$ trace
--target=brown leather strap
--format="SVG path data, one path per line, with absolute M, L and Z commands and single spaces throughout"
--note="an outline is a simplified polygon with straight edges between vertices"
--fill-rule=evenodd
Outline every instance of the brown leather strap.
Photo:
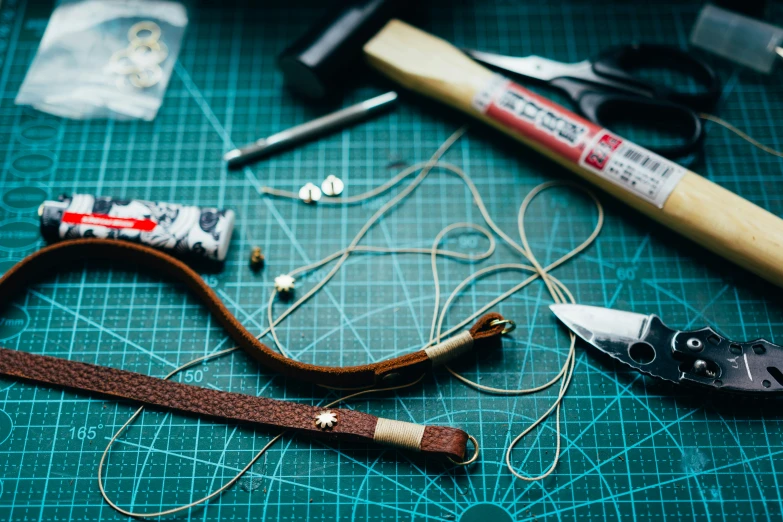
M 76 261 L 97 260 L 111 261 L 149 270 L 183 283 L 204 303 L 235 342 L 263 365 L 282 374 L 299 380 L 327 386 L 345 388 L 359 388 L 408 382 L 415 379 L 432 368 L 433 362 L 424 350 L 372 364 L 344 367 L 331 367 L 308 364 L 289 359 L 262 343 L 240 323 L 198 273 L 181 261 L 156 249 L 130 242 L 107 239 L 73 239 L 47 246 L 20 261 L 0 278 L 0 306 L 11 301 L 15 294 L 34 282 L 62 268 L 65 263 Z M 480 318 L 470 330 L 473 350 L 484 350 L 499 345 L 501 334 L 506 326 L 501 314 L 489 313 Z
M 291 402 L 227 392 L 183 384 L 122 370 L 0 348 L 0 374 L 40 383 L 122 399 L 157 407 L 225 420 L 291 430 L 311 436 L 337 440 L 390 443 L 388 437 L 378 437 L 379 417 L 350 410 L 334 408 L 325 409 Z M 417 450 L 429 456 L 449 457 L 455 460 L 463 460 L 468 437 L 464 431 L 454 428 L 431 426 L 414 426 L 420 430 L 417 447 L 400 443 L 391 445 Z M 332 426 L 322 428 L 316 424 L 317 417 L 324 413 L 334 414 L 326 417 Z

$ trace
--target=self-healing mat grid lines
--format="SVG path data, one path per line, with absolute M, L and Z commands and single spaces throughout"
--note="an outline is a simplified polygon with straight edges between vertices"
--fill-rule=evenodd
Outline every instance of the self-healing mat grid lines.
M 406 96 L 394 112 L 236 172 L 227 172 L 219 158 L 224 151 L 329 111 L 333 106 L 310 107 L 286 93 L 274 68 L 275 55 L 322 13 L 316 5 L 253 7 L 251 2 L 196 6 L 161 112 L 153 123 L 64 121 L 12 104 L 41 36 L 52 6 L 6 0 L 0 9 L 0 163 L 0 271 L 40 246 L 35 209 L 42 198 L 73 191 L 234 208 L 240 218 L 223 272 L 203 275 L 251 331 L 266 327 L 265 305 L 274 276 L 341 249 L 388 197 L 347 208 L 310 207 L 296 202 L 258 197 L 253 184 L 291 190 L 335 173 L 354 195 L 386 181 L 402 166 L 428 158 L 463 118 L 423 100 Z M 574 382 L 564 404 L 563 458 L 554 474 L 540 484 L 515 482 L 501 463 L 508 440 L 551 405 L 552 393 L 521 397 L 483 396 L 438 371 L 415 388 L 349 403 L 351 407 L 398 420 L 458 426 L 477 436 L 483 448 L 480 463 L 457 471 L 395 451 L 284 438 L 229 492 L 188 516 L 201 520 L 417 519 L 434 520 L 782 520 L 783 429 L 777 403 L 695 397 L 620 368 L 579 345 Z M 95 265 L 50 275 L 7 309 L 0 325 L 3 346 L 162 376 L 182 362 L 231 345 L 203 308 L 179 288 L 148 274 Z M 555 272 L 583 303 L 657 313 L 674 327 L 712 326 L 739 340 L 763 337 L 779 344 L 783 323 L 778 291 L 599 194 L 608 211 L 605 228 L 593 247 Z M 0 518 L 4 520 L 59 519 L 112 520 L 122 518 L 104 504 L 97 490 L 96 466 L 109 436 L 130 416 L 132 406 L 0 379 Z M 278 328 L 282 341 L 298 359 L 323 364 L 359 364 L 413 351 L 427 341 L 434 289 L 426 255 L 356 255 L 321 294 Z M 489 1 L 473 4 L 433 3 L 416 22 L 461 46 L 577 61 L 609 45 L 641 40 L 685 44 L 699 5 L 675 2 L 626 5 L 578 2 L 549 5 Z M 136 511 L 156 511 L 194 500 L 233 476 L 272 436 L 268 432 L 150 411 L 122 438 L 111 456 L 106 489 L 115 501 Z M 538 282 L 497 308 L 520 325 L 499 350 L 458 364 L 463 374 L 490 386 L 516 388 L 545 383 L 562 365 L 569 341 L 547 308 L 550 298 Z M 555 165 L 475 124 L 445 157 L 472 176 L 494 219 L 510 234 L 515 228 L 517 207 L 526 193 L 542 181 L 574 178 Z M 435 172 L 413 197 L 371 231 L 366 245 L 428 247 L 440 228 L 455 221 L 481 222 L 467 190 L 455 177 Z M 703 159 L 694 160 L 693 169 L 779 215 L 783 213 L 782 162 L 710 124 Z M 777 123 L 783 115 L 781 73 L 766 78 L 716 62 L 727 89 L 717 114 L 777 149 L 783 144 Z M 574 192 L 558 190 L 543 195 L 528 212 L 530 245 L 543 264 L 559 257 L 589 235 L 596 213 L 587 199 Z M 183 372 L 182 382 L 315 404 L 337 397 L 320 389 L 284 381 L 238 353 Z M 469 287 L 448 317 L 452 324 L 520 280 L 518 274 L 505 273 Z M 513 461 L 533 475 L 551 463 L 555 442 L 552 421 L 516 450 Z M 490 260 L 478 265 L 441 260 L 440 282 L 446 292 L 479 266 L 519 260 L 502 247 Z M 338 104 L 343 106 L 382 92 L 383 83 L 361 76 Z M 465 233 L 446 240 L 452 250 L 481 252 L 486 246 L 483 238 Z M 258 275 L 246 266 L 252 245 L 263 247 L 268 266 Z M 300 292 L 325 275 L 323 269 L 299 281 Z M 783 10 L 773 5 L 774 22 L 783 23 Z

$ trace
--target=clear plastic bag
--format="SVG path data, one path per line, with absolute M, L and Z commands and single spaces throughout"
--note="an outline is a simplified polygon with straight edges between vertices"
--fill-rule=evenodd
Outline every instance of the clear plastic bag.
M 188 21 L 186 8 L 178 2 L 150 0 L 83 0 L 62 2 L 53 12 L 36 55 L 16 98 L 17 105 L 30 105 L 47 113 L 76 119 L 105 118 L 153 120 L 160 106 L 181 44 Z

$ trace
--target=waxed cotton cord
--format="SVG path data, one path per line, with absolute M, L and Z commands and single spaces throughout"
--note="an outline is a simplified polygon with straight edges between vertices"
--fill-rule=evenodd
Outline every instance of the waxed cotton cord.
M 783 152 L 763 144 L 740 129 L 727 121 L 717 116 L 707 113 L 700 113 L 699 117 L 705 120 L 710 121 L 724 127 L 725 128 L 735 134 L 755 147 L 770 155 L 783 158 Z
M 313 271 L 333 261 L 337 260 L 326 276 L 282 313 L 274 318 L 275 292 L 270 297 L 267 307 L 269 325 L 258 337 L 270 334 L 281 354 L 291 357 L 278 338 L 275 328 L 308 300 L 318 293 L 335 275 L 352 254 L 422 254 L 430 256 L 435 287 L 435 304 L 429 342 L 422 348 L 431 350 L 449 343 L 457 347 L 466 337 L 458 335 L 449 339 L 481 314 L 516 293 L 536 279 L 541 278 L 556 303 L 575 301 L 561 281 L 549 273 L 584 250 L 599 234 L 604 218 L 603 209 L 593 193 L 575 184 L 555 182 L 540 184 L 527 196 L 520 207 L 518 221 L 521 244 L 516 242 L 493 222 L 472 179 L 459 167 L 438 161 L 448 149 L 466 130 L 462 127 L 444 142 L 429 161 L 410 166 L 379 187 L 352 197 L 323 199 L 319 204 L 344 205 L 357 204 L 384 194 L 412 176 L 412 181 L 373 214 L 346 248 L 337 251 L 318 261 L 292 270 L 289 275 L 296 276 Z M 454 223 L 444 228 L 435 238 L 431 248 L 388 248 L 359 245 L 369 230 L 390 210 L 406 199 L 434 170 L 457 176 L 466 184 L 489 229 L 472 223 Z M 531 251 L 524 229 L 524 214 L 532 201 L 539 193 L 557 186 L 567 186 L 587 193 L 597 206 L 598 218 L 594 230 L 579 246 L 546 267 L 540 265 Z M 563 399 L 573 376 L 575 360 L 575 336 L 571 334 L 570 345 L 563 368 L 548 382 L 538 387 L 521 390 L 493 388 L 475 383 L 446 366 L 449 372 L 462 382 L 483 392 L 501 394 L 525 394 L 540 391 L 560 382 L 558 396 L 547 411 L 512 440 L 506 450 L 506 462 L 510 471 L 521 480 L 539 480 L 549 475 L 556 467 L 560 452 L 560 411 Z M 501 271 L 520 271 L 532 273 L 526 279 L 500 295 L 454 326 L 444 331 L 445 317 L 452 304 L 465 287 L 475 281 Z M 511 452 L 517 443 L 555 411 L 557 449 L 551 466 L 544 474 L 530 478 L 516 471 L 511 463 Z M 490 258 L 496 250 L 496 234 L 531 264 L 505 263 L 479 269 L 461 282 L 440 307 L 441 294 L 437 266 L 437 257 L 475 262 Z M 103 497 L 112 508 L 127 516 L 150 518 L 174 514 L 211 500 L 236 483 L 269 448 L 286 433 L 276 435 L 232 478 L 206 496 L 182 506 L 154 513 L 136 513 L 121 508 L 109 499 L 104 487 L 103 470 L 110 449 L 119 436 L 139 417 L 145 407 L 140 407 L 112 437 L 102 455 L 98 471 L 99 488 Z M 478 254 L 469 254 L 439 248 L 446 236 L 460 229 L 476 231 L 489 241 L 488 249 Z M 387 420 L 381 428 L 379 438 L 398 446 L 411 447 L 417 436 L 418 425 Z M 397 390 L 416 385 L 423 379 L 423 375 L 415 381 L 397 386 L 360 390 L 327 404 L 325 408 L 365 394 Z M 184 364 L 167 375 L 166 380 L 192 366 L 237 351 L 238 346 L 201 357 Z M 259 192 L 266 195 L 299 200 L 298 194 L 262 186 Z M 480 453 L 475 438 L 469 437 L 477 447 L 473 457 L 459 465 L 473 463 Z
M 109 451 L 116 440 L 140 415 L 144 409 L 142 405 L 113 435 L 103 452 L 99 463 L 98 474 L 99 489 L 105 501 L 114 509 L 123 515 L 140 518 L 152 518 L 174 514 L 191 508 L 215 498 L 239 480 L 252 466 L 285 432 L 279 434 L 273 438 L 234 476 L 217 489 L 202 498 L 181 506 L 157 512 L 145 513 L 128 511 L 120 507 L 109 498 L 105 490 L 102 471 Z M 356 248 L 360 239 L 372 225 L 372 218 L 350 246 L 316 263 L 311 264 L 294 271 L 298 273 L 313 270 L 339 257 L 338 263 L 323 280 L 276 319 L 272 320 L 270 315 L 270 326 L 257 337 L 261 338 L 271 332 L 282 353 L 287 356 L 277 338 L 274 327 L 320 290 L 336 273 L 348 257 Z M 466 131 L 465 126 L 454 133 L 442 144 L 430 160 L 422 167 L 419 176 L 422 180 L 440 157 Z M 194 365 L 236 351 L 238 346 L 195 359 L 186 363 L 169 373 L 163 380 L 169 379 L 181 371 Z M 345 400 L 370 392 L 391 391 L 414 385 L 420 381 L 423 376 L 413 382 L 388 388 L 364 390 L 339 399 L 327 405 L 327 408 Z M 404 199 L 416 186 L 412 186 L 408 191 L 395 196 L 397 201 Z M 374 216 L 376 221 L 387 211 L 382 208 Z M 463 258 L 463 254 L 455 252 L 448 254 Z M 374 250 L 361 249 L 365 251 L 378 251 Z M 387 203 L 388 209 L 392 206 Z M 270 314 L 272 307 L 270 302 Z
M 466 184 L 488 227 L 532 264 L 501 264 L 484 268 L 474 273 L 459 284 L 451 294 L 441 310 L 440 303 L 440 288 L 437 265 L 437 259 L 440 255 L 439 245 L 451 231 L 461 228 L 471 228 L 492 239 L 491 234 L 483 227 L 466 223 L 455 223 L 444 228 L 435 238 L 430 250 L 433 279 L 435 286 L 435 298 L 433 318 L 428 346 L 433 347 L 447 341 L 450 350 L 460 341 L 441 340 L 451 335 L 494 306 L 518 292 L 540 276 L 556 303 L 575 302 L 574 298 L 562 282 L 551 275 L 551 271 L 582 252 L 596 239 L 603 225 L 604 213 L 600 200 L 590 191 L 570 182 L 547 182 L 536 187 L 527 195 L 520 206 L 518 214 L 518 228 L 521 244 L 515 241 L 494 223 L 473 181 L 461 168 L 445 163 L 429 164 L 412 165 L 384 185 L 365 193 L 348 198 L 332 198 L 325 200 L 331 204 L 355 204 L 363 202 L 389 190 L 424 166 L 420 174 L 406 188 L 406 195 L 411 192 L 411 187 L 421 184 L 431 169 L 425 169 L 430 166 L 457 176 Z M 497 394 L 519 395 L 535 393 L 547 389 L 560 381 L 558 395 L 553 404 L 547 411 L 512 440 L 506 450 L 506 463 L 509 471 L 521 480 L 530 481 L 541 480 L 553 472 L 559 460 L 560 452 L 560 406 L 573 376 L 576 336 L 570 333 L 570 345 L 566 359 L 560 371 L 548 382 L 539 386 L 523 389 L 504 389 L 485 386 L 466 378 L 447 366 L 447 370 L 460 381 L 480 391 Z M 549 189 L 566 186 L 584 192 L 590 197 L 597 209 L 596 225 L 588 237 L 579 245 L 546 267 L 540 265 L 531 250 L 524 227 L 524 217 L 529 206 L 539 194 Z M 487 304 L 444 333 L 443 324 L 450 306 L 465 287 L 476 280 L 501 270 L 519 270 L 532 272 L 531 276 Z M 541 475 L 530 477 L 519 473 L 511 464 L 511 452 L 522 438 L 544 421 L 554 411 L 556 415 L 556 449 L 552 465 Z M 353 242 L 354 246 L 384 212 L 398 203 L 402 199 L 397 197 L 382 207 L 362 229 Z M 298 199 L 298 194 L 270 189 L 261 189 L 268 193 L 280 197 Z M 272 334 L 277 348 L 289 357 L 287 352 L 272 327 Z M 272 323 L 275 293 L 271 294 L 268 307 L 268 319 Z M 494 253 L 495 245 L 494 240 L 486 253 Z M 311 295 L 307 295 L 293 306 L 298 305 Z

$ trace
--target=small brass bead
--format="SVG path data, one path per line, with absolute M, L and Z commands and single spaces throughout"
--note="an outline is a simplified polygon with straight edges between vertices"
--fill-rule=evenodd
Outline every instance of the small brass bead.
M 250 266 L 251 270 L 255 271 L 259 271 L 264 266 L 265 258 L 262 252 L 260 247 L 256 246 L 251 249 Z

